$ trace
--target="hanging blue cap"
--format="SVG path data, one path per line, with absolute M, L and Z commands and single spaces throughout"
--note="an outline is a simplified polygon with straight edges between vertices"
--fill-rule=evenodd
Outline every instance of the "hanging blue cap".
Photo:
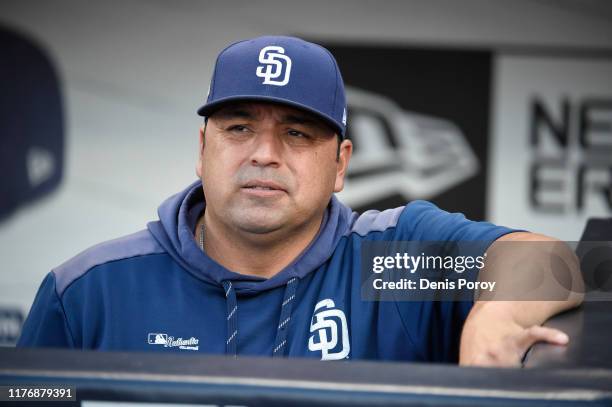
M 331 126 L 344 138 L 346 127 L 346 100 L 343 80 L 336 61 L 329 51 L 321 46 L 295 37 L 279 36 L 265 36 L 234 43 L 223 50 L 217 58 L 206 103 L 198 110 L 198 114 L 206 117 L 227 102 L 248 100 L 276 102 L 308 111 L 319 117 Z

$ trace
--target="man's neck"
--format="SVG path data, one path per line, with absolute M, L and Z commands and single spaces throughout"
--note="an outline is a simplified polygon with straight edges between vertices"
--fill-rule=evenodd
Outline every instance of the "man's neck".
M 242 233 L 226 230 L 207 219 L 204 213 L 198 221 L 195 232 L 195 239 L 199 242 L 202 225 L 205 225 L 204 250 L 208 256 L 229 270 L 242 274 L 271 278 L 295 260 L 316 236 L 321 225 L 322 217 L 318 223 L 315 222 L 306 226 L 302 230 L 289 234 L 291 237 L 271 236 L 266 236 Z

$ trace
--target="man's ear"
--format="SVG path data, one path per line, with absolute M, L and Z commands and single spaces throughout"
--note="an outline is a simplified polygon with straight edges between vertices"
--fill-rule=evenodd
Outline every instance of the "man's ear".
M 334 189 L 334 192 L 339 192 L 343 190 L 344 186 L 344 178 L 346 174 L 351 156 L 352 156 L 353 146 L 350 140 L 344 139 L 339 148 L 339 153 L 337 163 L 337 171 Z
M 196 167 L 196 173 L 199 178 L 202 178 L 202 174 L 203 156 L 205 144 L 205 134 L 206 124 L 204 124 L 200 127 L 199 132 L 199 152 L 198 159 Z

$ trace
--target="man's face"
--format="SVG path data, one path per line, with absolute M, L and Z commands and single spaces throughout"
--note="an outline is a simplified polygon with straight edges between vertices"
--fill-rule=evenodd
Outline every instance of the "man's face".
M 351 141 L 343 141 L 338 154 L 338 143 L 336 134 L 318 118 L 301 110 L 279 105 L 264 103 L 241 103 L 229 105 L 214 113 L 208 120 L 206 127 L 201 129 L 200 142 L 200 158 L 197 169 L 198 175 L 202 178 L 208 213 L 215 221 L 237 231 L 260 235 L 272 233 L 279 236 L 319 224 L 332 193 L 342 191 L 344 176 L 352 150 Z

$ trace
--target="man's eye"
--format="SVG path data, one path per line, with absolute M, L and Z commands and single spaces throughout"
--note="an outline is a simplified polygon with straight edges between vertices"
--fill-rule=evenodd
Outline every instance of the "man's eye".
M 244 133 L 248 131 L 249 130 L 247 127 L 240 125 L 231 125 L 227 130 L 234 133 Z
M 306 138 L 310 137 L 306 134 L 300 131 L 296 130 L 288 130 L 288 134 L 293 137 Z

